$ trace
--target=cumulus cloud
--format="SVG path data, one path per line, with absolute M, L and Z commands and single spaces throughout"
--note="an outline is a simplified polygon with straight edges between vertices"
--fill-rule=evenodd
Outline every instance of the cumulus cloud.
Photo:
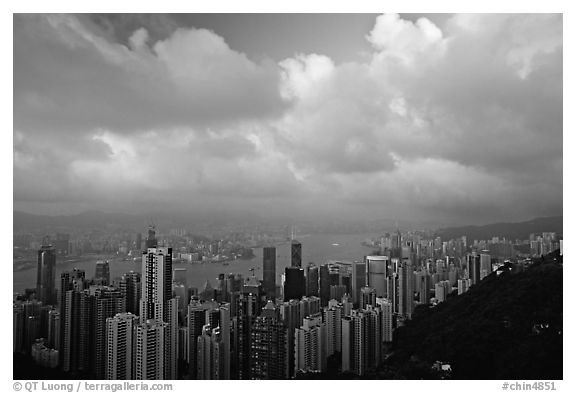
M 177 209 L 200 208 L 218 203 L 241 210 L 249 207 L 269 211 L 291 208 L 311 213 L 367 218 L 383 217 L 461 222 L 518 219 L 562 213 L 562 15 L 453 15 L 440 27 L 424 17 L 412 22 L 395 15 L 379 15 L 366 37 L 373 50 L 364 60 L 338 63 L 322 53 L 296 54 L 276 63 L 271 60 L 256 61 L 230 47 L 218 32 L 160 24 L 164 35 L 152 39 L 145 24 L 134 29 L 123 44 L 111 39 L 114 23 L 91 25 L 81 18 L 68 15 L 15 16 L 14 28 L 14 202 L 84 201 L 98 201 L 112 210 L 152 206 L 157 199 Z

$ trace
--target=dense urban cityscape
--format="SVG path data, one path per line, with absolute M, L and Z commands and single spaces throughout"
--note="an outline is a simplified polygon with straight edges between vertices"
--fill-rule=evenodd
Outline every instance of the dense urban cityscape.
M 563 283 L 564 231 L 563 13 L 380 13 L 349 12 L 323 13 L 267 13 L 243 3 L 241 13 L 12 13 L 12 82 L 12 232 L 8 239 L 12 254 L 13 345 L 12 372 L 14 391 L 171 390 L 179 385 L 201 390 L 200 380 L 238 380 L 387 380 L 385 389 L 408 389 L 405 380 L 495 381 L 556 381 L 566 377 Z M 470 388 L 470 384 L 416 386 L 424 390 Z M 37 389 L 34 380 L 54 383 Z
M 168 231 L 166 238 L 188 239 L 187 246 L 174 247 L 165 239 L 160 244 L 152 225 L 145 236 L 136 232 L 127 240 L 96 246 L 88 242 L 81 245 L 83 253 L 117 255 L 138 259 L 142 271 L 128 271 L 120 277 L 111 277 L 109 260 L 96 260 L 92 272 L 75 268 L 55 276 L 56 259 L 79 252 L 79 247 L 64 234 L 44 238 L 39 246 L 32 235 L 15 235 L 15 249 L 37 249 L 37 287 L 15 294 L 13 319 L 14 327 L 13 351 L 30 357 L 41 367 L 61 370 L 76 378 L 114 379 L 283 379 L 338 373 L 361 376 L 378 367 L 392 352 L 394 331 L 411 319 L 416 307 L 435 307 L 453 296 L 461 295 L 490 275 L 499 275 L 508 265 L 520 270 L 543 255 L 562 249 L 562 235 L 552 232 L 532 234 L 528 240 L 497 238 L 468 241 L 465 236 L 444 241 L 439 237 L 429 239 L 417 233 L 396 231 L 363 241 L 373 251 L 353 261 L 335 261 L 317 264 L 302 260 L 302 243 L 292 237 L 290 241 L 290 265 L 283 271 L 277 271 L 275 246 L 263 247 L 261 262 L 262 278 L 237 274 L 218 274 L 214 288 L 208 280 L 201 289 L 187 284 L 187 265 L 210 262 L 230 248 L 223 239 L 212 241 L 177 230 Z M 435 364 L 439 377 L 450 377 L 451 365 L 440 361 Z

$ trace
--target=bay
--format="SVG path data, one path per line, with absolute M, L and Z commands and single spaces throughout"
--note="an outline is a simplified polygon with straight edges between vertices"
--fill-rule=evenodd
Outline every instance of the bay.
M 364 256 L 370 254 L 372 249 L 362 245 L 362 241 L 379 235 L 372 233 L 364 233 L 362 234 L 320 234 L 302 235 L 294 238 L 302 243 L 303 267 L 311 262 L 319 265 L 326 262 L 362 260 Z M 227 265 L 220 263 L 174 263 L 173 268 L 187 268 L 187 285 L 201 289 L 207 280 L 214 287 L 219 273 L 227 274 L 232 273 L 247 276 L 254 274 L 258 278 L 262 279 L 262 248 L 254 249 L 255 258 L 247 260 L 240 259 L 229 261 Z M 76 268 L 84 270 L 87 278 L 93 278 L 96 260 L 101 259 L 96 256 L 92 258 L 86 258 L 76 262 L 69 262 L 62 260 L 57 260 L 56 269 L 56 287 L 59 288 L 59 278 L 61 273 Z M 22 293 L 27 288 L 34 288 L 36 284 L 36 268 L 32 267 L 28 269 L 13 272 L 13 292 Z M 110 274 L 112 281 L 128 271 L 141 271 L 141 260 L 135 261 L 130 260 L 124 261 L 120 258 L 107 258 L 110 262 Z M 280 276 L 286 267 L 290 265 L 290 242 L 276 244 L 277 252 L 276 270 L 277 276 L 277 284 L 280 284 Z

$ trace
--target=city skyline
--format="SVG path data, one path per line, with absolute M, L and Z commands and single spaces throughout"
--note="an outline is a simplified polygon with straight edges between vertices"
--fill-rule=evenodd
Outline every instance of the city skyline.
M 34 15 L 14 14 L 14 209 L 32 213 L 69 214 L 90 210 L 144 214 L 148 211 L 195 212 L 227 216 L 240 212 L 259 214 L 270 218 L 290 216 L 317 219 L 336 216 L 342 219 L 395 218 L 462 224 L 513 221 L 562 214 L 562 15 L 556 14 L 380 15 L 360 14 L 331 16 L 322 14 L 248 15 Z M 293 34 L 285 33 L 294 25 L 302 26 Z
M 12 377 L 17 380 L 293 380 L 375 379 L 380 380 L 561 380 L 564 376 L 563 244 L 565 233 L 563 202 L 563 13 L 454 14 L 450 13 L 182 14 L 12 13 L 13 31 Z M 28 386 L 13 382 L 15 391 Z M 542 381 L 531 390 L 544 390 Z

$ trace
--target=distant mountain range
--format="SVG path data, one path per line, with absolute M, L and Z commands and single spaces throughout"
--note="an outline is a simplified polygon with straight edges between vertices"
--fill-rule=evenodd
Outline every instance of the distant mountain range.
M 263 218 L 247 212 L 243 213 L 223 212 L 219 214 L 206 212 L 202 213 L 163 214 L 157 213 L 141 214 L 109 213 L 98 211 L 87 211 L 79 214 L 51 216 L 26 213 L 18 211 L 13 211 L 13 232 L 41 232 L 52 233 L 60 231 L 97 229 L 102 230 L 113 230 L 118 229 L 134 231 L 144 231 L 152 222 L 160 229 L 172 228 L 203 229 L 216 230 L 220 227 L 233 223 L 249 226 L 271 224 Z M 539 233 L 546 231 L 562 233 L 562 216 L 537 218 L 526 222 L 510 223 L 498 223 L 480 226 L 449 227 L 436 230 L 434 234 L 444 239 L 451 239 L 466 235 L 469 241 L 475 240 L 490 239 L 494 236 L 505 237 L 511 239 L 527 239 L 530 233 Z M 312 221 L 305 223 L 298 220 L 288 218 L 284 220 L 276 219 L 276 223 L 288 226 L 295 225 L 310 232 L 349 233 L 388 231 L 399 223 L 394 220 L 382 220 L 371 222 L 348 223 L 344 221 L 330 221 L 322 220 L 318 222 Z M 400 227 L 414 230 L 418 229 L 418 223 L 401 222 Z
M 479 240 L 486 240 L 495 237 L 504 237 L 508 239 L 528 239 L 531 233 L 554 232 L 561 234 L 563 233 L 563 216 L 554 216 L 552 217 L 546 217 L 536 218 L 529 221 L 512 223 L 497 223 L 480 226 L 469 226 L 442 228 L 436 231 L 435 235 L 440 237 L 444 240 L 457 238 L 462 236 L 466 236 L 468 241 Z

